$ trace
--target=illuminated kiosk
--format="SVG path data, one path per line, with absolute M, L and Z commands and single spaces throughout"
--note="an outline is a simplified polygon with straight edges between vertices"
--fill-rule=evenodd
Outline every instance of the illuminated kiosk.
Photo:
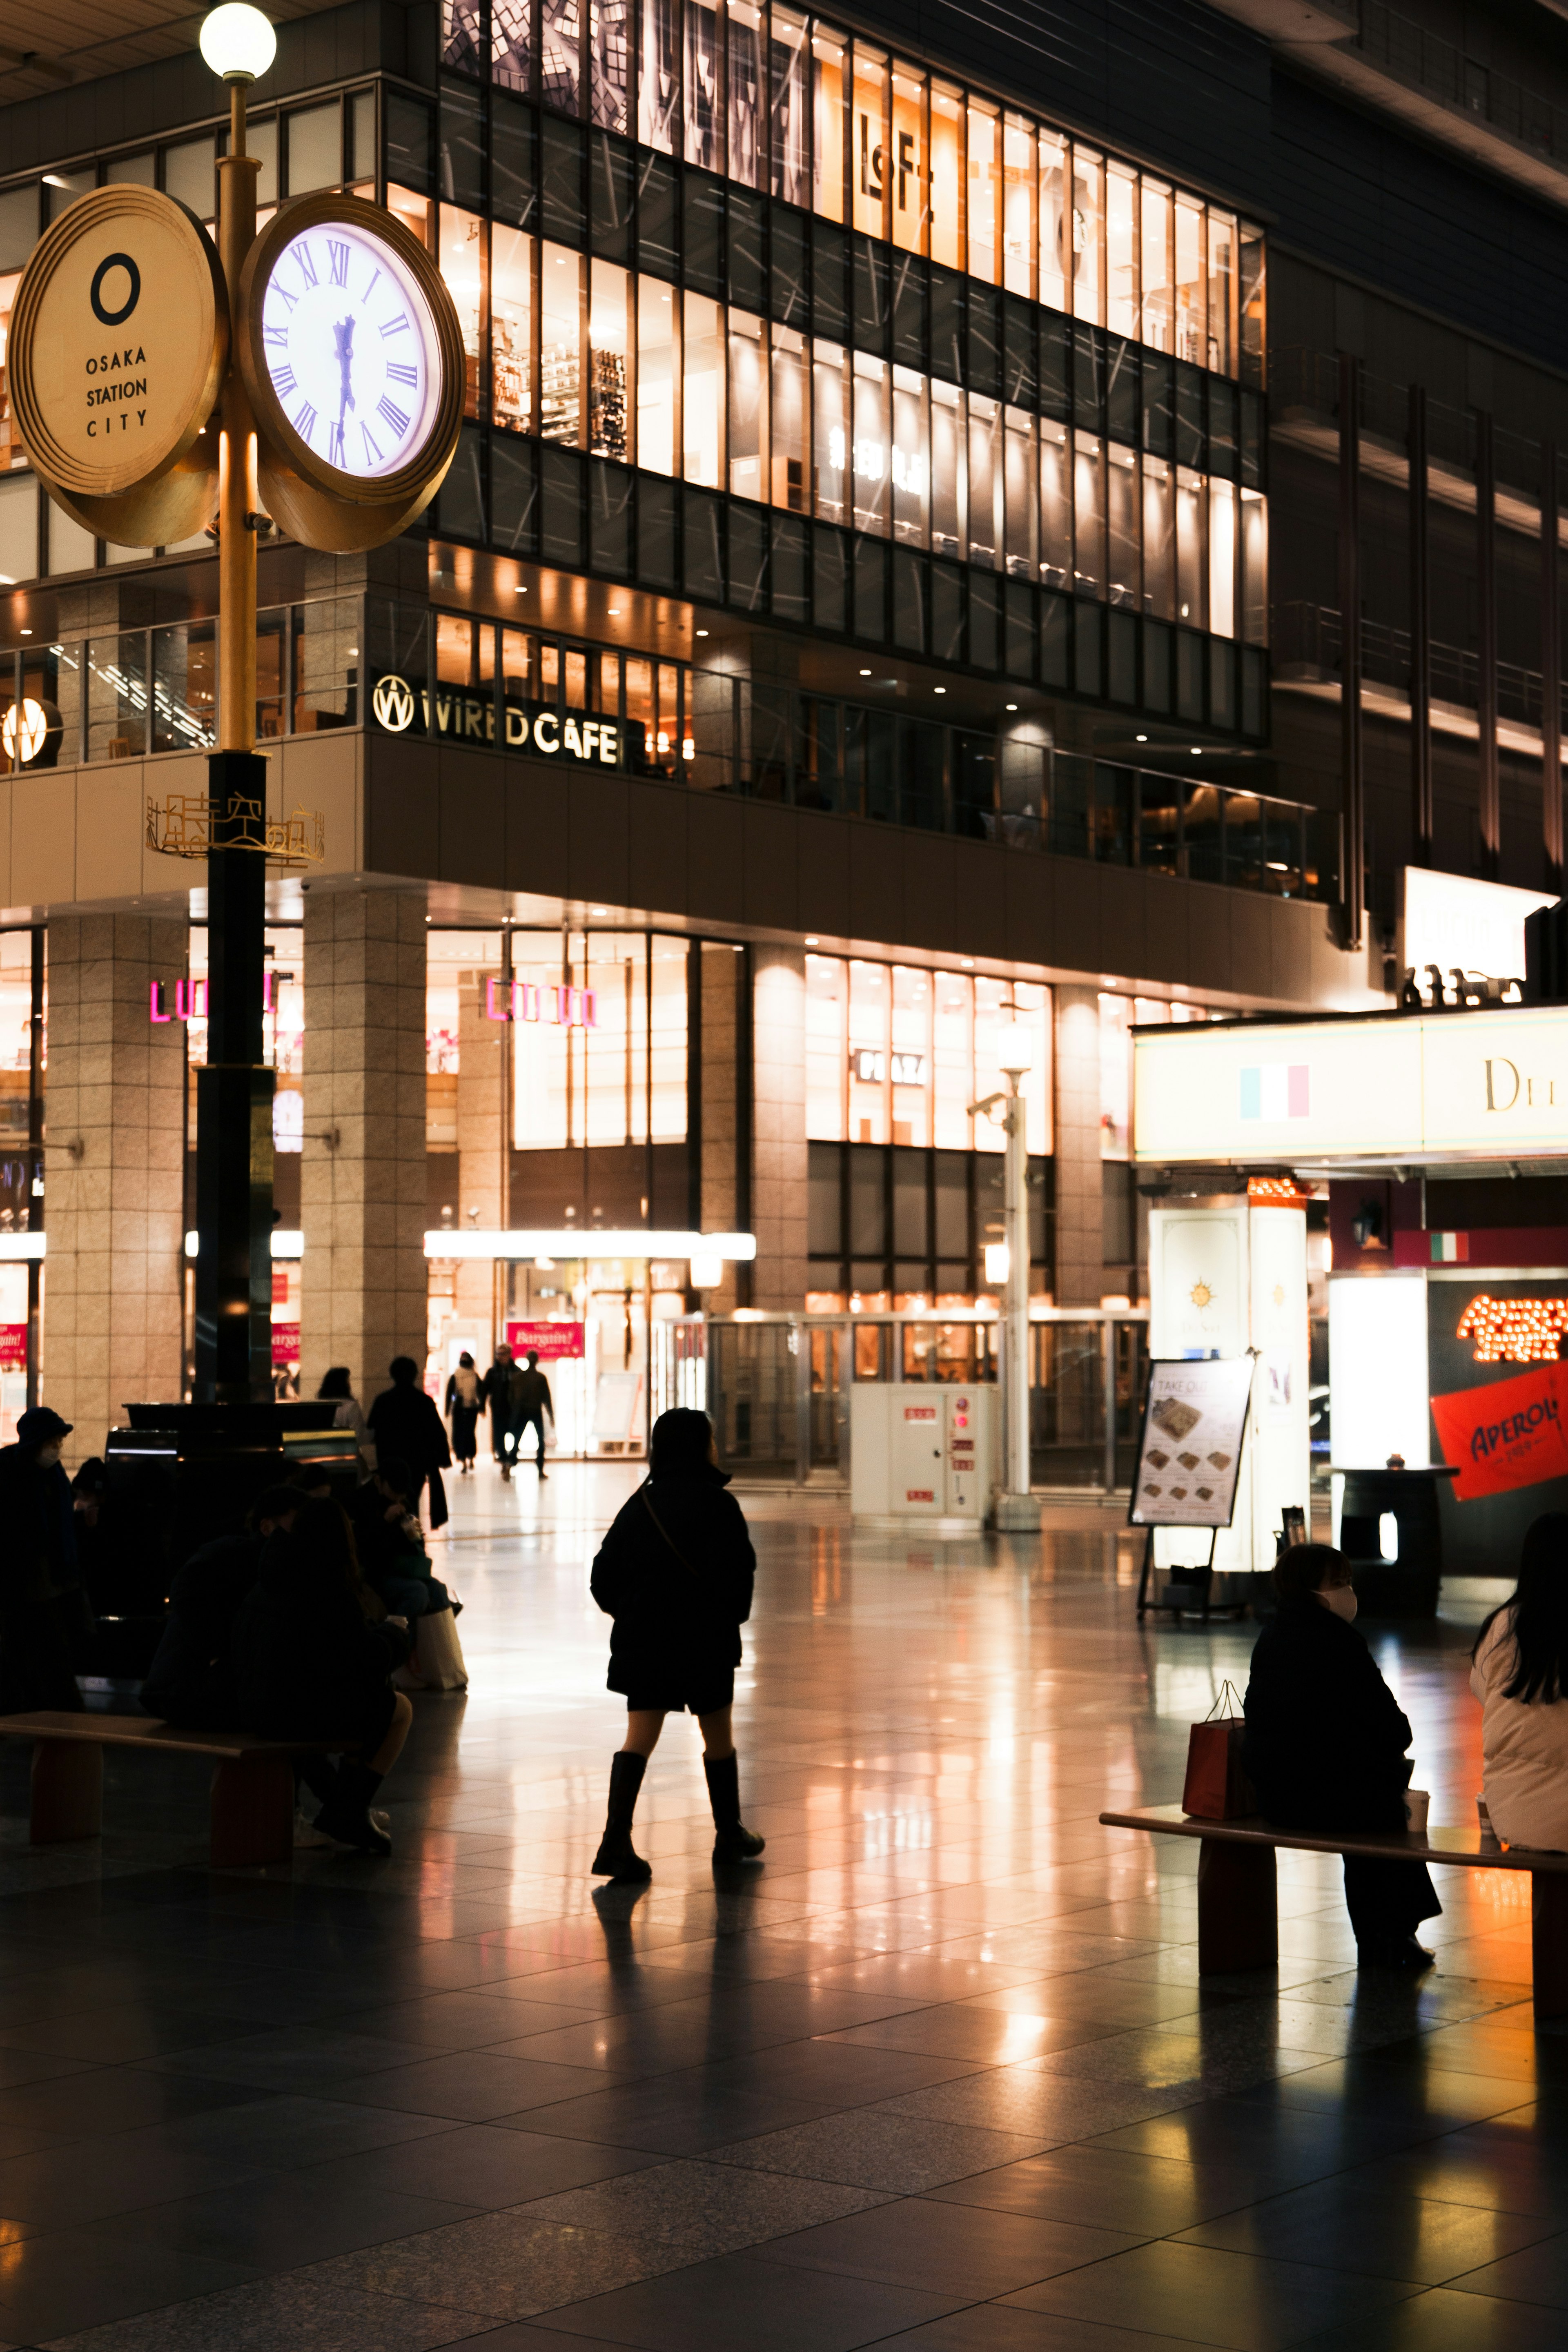
M 1568 1007 L 1509 1002 L 1433 1007 L 1407 987 L 1411 1009 L 1368 1015 L 1226 1022 L 1134 1034 L 1135 1157 L 1145 1191 L 1169 1196 L 1236 1193 L 1251 1179 L 1290 1177 L 1329 1197 L 1322 1280 L 1308 1310 L 1326 1348 L 1334 1525 L 1361 1553 L 1372 1521 L 1379 1529 L 1371 1591 L 1414 1610 L 1434 1606 L 1438 1564 L 1430 1559 L 1433 1501 L 1443 1571 L 1511 1576 L 1524 1529 L 1542 1510 L 1568 1506 L 1568 1368 L 1558 1363 L 1568 1307 Z M 1396 1454 L 1411 1471 L 1452 1470 L 1405 1505 L 1354 1474 L 1378 1472 Z

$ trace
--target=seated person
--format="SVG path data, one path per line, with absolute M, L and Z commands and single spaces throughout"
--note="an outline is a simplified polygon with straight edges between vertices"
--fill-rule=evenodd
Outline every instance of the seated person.
M 413 1717 L 410 1702 L 391 1685 L 390 1675 L 411 1654 L 405 1620 L 385 1613 L 362 1580 L 347 1515 L 332 1501 L 306 1501 L 287 1529 L 278 1526 L 262 1549 L 256 1582 L 237 1610 L 233 1647 L 241 1722 L 248 1728 L 278 1738 L 331 1736 L 342 1759 L 315 1827 L 325 1835 L 370 1853 L 390 1854 L 392 1841 L 370 1815 L 371 1801 L 401 1749 Z
M 1560 1851 L 1568 1850 L 1568 1704 L 1564 1704 L 1563 1676 L 1568 1659 L 1568 1513 L 1550 1512 L 1536 1517 L 1525 1535 L 1515 1593 L 1485 1620 L 1474 1647 L 1469 1686 L 1481 1704 L 1484 1793 L 1492 1829 L 1507 1843 Z
M 446 1586 L 432 1575 L 421 1524 L 408 1505 L 414 1478 L 405 1464 L 390 1455 L 358 1490 L 349 1507 L 363 1577 L 388 1610 L 413 1619 L 453 1607 Z
M 1255 1644 L 1245 1706 L 1244 1764 L 1268 1821 L 1282 1828 L 1324 1832 L 1403 1832 L 1406 1827 L 1403 1793 L 1409 1781 L 1411 1727 L 1352 1622 L 1357 1608 L 1349 1565 L 1339 1551 L 1323 1544 L 1288 1547 L 1273 1569 L 1279 1609 Z M 1419 1922 L 1442 1911 L 1428 1873 L 1420 1862 L 1346 1855 L 1343 1864 L 1345 1895 L 1362 1965 L 1420 1969 L 1432 1960 L 1413 1932 Z
M 258 1497 L 241 1528 L 200 1546 L 176 1572 L 171 1587 L 167 1622 L 141 1694 L 143 1708 L 178 1728 L 215 1730 L 239 1727 L 242 1720 L 231 1653 L 237 1612 L 255 1582 L 264 1546 L 276 1529 L 289 1530 L 303 1501 L 300 1492 L 288 1486 L 274 1486 Z

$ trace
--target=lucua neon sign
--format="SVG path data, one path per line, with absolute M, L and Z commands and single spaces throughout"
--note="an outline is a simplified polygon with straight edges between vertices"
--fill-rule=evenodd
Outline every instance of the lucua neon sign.
M 509 999 L 505 981 L 490 977 L 485 982 L 485 1017 L 494 1022 L 517 1022 L 589 1029 L 597 1027 L 595 990 L 565 986 L 544 986 L 515 980 L 510 983 Z
M 170 1006 L 168 983 L 155 981 L 150 983 L 150 1022 L 155 1025 L 207 1019 L 209 1009 L 209 982 L 205 979 L 186 979 L 173 982 L 173 1007 Z M 276 1013 L 275 974 L 269 970 L 264 975 L 263 1010 L 268 1013 Z

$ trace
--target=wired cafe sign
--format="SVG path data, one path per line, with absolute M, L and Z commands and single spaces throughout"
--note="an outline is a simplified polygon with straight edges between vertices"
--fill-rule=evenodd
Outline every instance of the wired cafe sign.
M 382 674 L 371 692 L 371 711 L 381 730 L 396 735 L 414 732 L 445 740 L 498 748 L 498 738 L 512 752 L 583 765 L 618 768 L 624 764 L 624 731 L 621 720 L 508 698 L 498 706 L 492 696 L 437 685 L 433 688 L 415 685 L 397 673 Z

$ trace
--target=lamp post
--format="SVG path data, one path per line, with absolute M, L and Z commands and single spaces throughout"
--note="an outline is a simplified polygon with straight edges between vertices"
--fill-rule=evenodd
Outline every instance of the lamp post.
M 218 748 L 209 758 L 207 892 L 210 1010 L 207 1064 L 197 1074 L 197 1229 L 195 1394 L 196 1402 L 236 1404 L 271 1399 L 272 1073 L 263 1060 L 266 860 L 254 845 L 265 826 L 267 761 L 256 754 L 258 456 L 256 429 L 239 368 L 228 367 L 221 406 L 218 504 Z M 255 236 L 259 161 L 247 153 L 247 92 L 276 56 L 276 36 L 268 19 L 241 0 L 227 0 L 205 17 L 199 35 L 202 58 L 227 85 L 230 100 L 229 153 L 218 163 L 218 248 L 233 317 L 238 315 L 240 273 Z
M 985 1110 L 1002 1125 L 1005 1139 L 1004 1207 L 1005 1272 L 1000 1361 L 1003 1432 L 1003 1478 L 994 1514 L 998 1531 L 1038 1530 L 1040 1508 L 1030 1494 L 1029 1392 L 1029 1240 L 1026 1108 L 1020 1083 L 1034 1065 L 1033 1039 L 1016 1004 L 1005 1007 L 997 1041 L 997 1063 L 1008 1083 L 1005 1096 L 994 1096 L 973 1108 Z

